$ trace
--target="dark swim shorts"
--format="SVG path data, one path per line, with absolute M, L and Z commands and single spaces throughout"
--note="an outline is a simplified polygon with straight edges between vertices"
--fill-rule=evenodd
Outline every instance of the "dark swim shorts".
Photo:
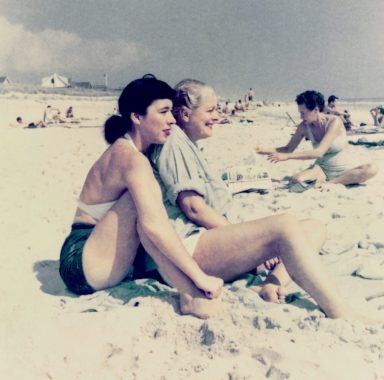
M 93 230 L 95 226 L 91 224 L 79 223 L 72 224 L 70 235 L 65 240 L 60 253 L 60 275 L 68 289 L 74 293 L 81 295 L 94 293 L 95 291 L 87 282 L 83 269 L 82 262 L 83 249 L 86 242 Z M 143 278 L 154 278 L 160 280 L 156 270 L 148 271 L 148 268 L 150 260 L 149 256 L 140 243 L 137 254 L 132 266 L 126 278 L 128 280 L 133 280 Z
M 60 275 L 68 289 L 73 292 L 79 295 L 90 294 L 96 291 L 88 284 L 83 271 L 82 260 L 83 248 L 88 238 L 93 231 L 94 225 L 81 223 L 73 224 L 69 235 L 64 242 L 60 255 L 60 270 L 59 268 Z

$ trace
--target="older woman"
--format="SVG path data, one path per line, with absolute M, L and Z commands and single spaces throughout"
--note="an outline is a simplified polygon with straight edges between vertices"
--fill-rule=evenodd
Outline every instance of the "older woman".
M 272 216 L 239 224 L 230 224 L 225 216 L 231 205 L 231 197 L 217 173 L 213 172 L 196 146 L 196 141 L 212 136 L 213 126 L 218 121 L 218 114 L 216 109 L 217 99 L 213 89 L 201 82 L 193 80 L 184 80 L 176 86 L 177 94 L 174 103 L 174 112 L 178 126 L 173 127 L 172 134 L 163 147 L 156 147 L 151 156 L 157 176 L 162 188 L 165 206 L 181 239 L 188 238 L 193 257 L 203 270 L 226 281 L 235 280 L 239 275 L 249 272 L 267 260 L 276 257 L 281 257 L 291 277 L 312 296 L 329 318 L 360 318 L 338 294 L 328 274 L 319 261 L 318 251 L 323 241 L 323 226 L 315 221 L 310 221 L 305 229 L 303 223 L 292 215 L 286 214 Z M 318 231 L 321 236 L 309 235 L 306 230 Z
M 316 183 L 316 187 L 327 181 L 334 184 L 341 184 L 346 185 L 363 183 L 377 174 L 377 167 L 371 163 L 361 163 L 357 161 L 356 157 L 348 146 L 346 131 L 340 118 L 336 116 L 324 114 L 324 98 L 321 93 L 313 91 L 306 91 L 297 96 L 296 101 L 301 118 L 303 122 L 298 126 L 296 131 L 286 146 L 277 148 L 256 148 L 257 153 L 267 155 L 270 162 L 276 162 L 294 159 L 299 160 L 311 160 L 316 159 L 315 163 L 307 169 L 296 174 L 292 178 L 292 183 L 300 185 L 292 189 L 305 189 L 307 183 Z M 298 152 L 294 152 L 303 138 L 309 139 L 312 143 L 313 149 Z
M 221 279 L 206 275 L 189 255 L 168 219 L 162 202 L 160 189 L 154 177 L 149 161 L 143 153 L 153 144 L 163 144 L 171 133 L 171 126 L 175 121 L 171 111 L 174 92 L 167 84 L 153 77 L 134 80 L 123 91 L 119 99 L 119 108 L 120 116 L 111 116 L 105 123 L 105 137 L 110 146 L 90 169 L 81 192 L 71 231 L 63 245 L 60 257 L 60 274 L 67 287 L 76 294 L 86 294 L 116 285 L 126 277 L 131 268 L 140 241 L 158 265 L 161 272 L 181 292 L 181 311 L 204 318 L 209 316 L 217 305 L 208 299 L 219 296 L 223 282 Z

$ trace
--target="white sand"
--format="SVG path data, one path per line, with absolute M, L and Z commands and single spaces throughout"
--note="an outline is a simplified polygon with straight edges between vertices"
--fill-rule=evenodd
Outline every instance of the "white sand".
M 0 266 L 1 301 L 0 378 L 5 379 L 219 379 L 384 379 L 384 327 L 366 328 L 360 324 L 325 319 L 306 296 L 294 304 L 280 306 L 265 303 L 254 293 L 245 288 L 245 281 L 239 281 L 226 289 L 222 298 L 232 306 L 225 315 L 205 321 L 179 314 L 176 294 L 171 288 L 161 286 L 165 293 L 156 293 L 154 288 L 125 283 L 109 291 L 102 291 L 90 296 L 76 297 L 67 292 L 58 275 L 58 258 L 61 245 L 69 230 L 81 185 L 90 166 L 105 147 L 101 128 L 54 128 L 27 130 L 7 127 L 19 113 L 28 121 L 40 119 L 46 103 L 63 109 L 71 104 L 76 116 L 92 118 L 99 126 L 115 104 L 114 99 L 102 98 L 97 99 L 39 95 L 10 94 L 1 96 L 1 177 L 0 230 L 2 238 L 2 260 Z M 372 157 L 380 166 L 380 173 L 365 186 L 349 189 L 338 186 L 329 191 L 310 190 L 302 194 L 290 193 L 286 190 L 276 190 L 264 195 L 254 193 L 238 195 L 234 203 L 238 221 L 284 212 L 291 212 L 302 218 L 318 218 L 327 225 L 328 237 L 322 260 L 331 274 L 336 276 L 343 295 L 376 318 L 384 320 L 384 249 L 383 226 L 384 199 L 383 148 L 370 149 L 356 147 L 356 155 Z M 281 107 L 263 107 L 247 114 L 256 122 L 247 125 L 235 124 L 216 127 L 214 138 L 202 143 L 207 159 L 218 169 L 234 164 L 249 163 L 255 145 L 276 146 L 285 143 L 294 129 L 286 124 L 286 110 L 298 120 L 295 105 L 282 103 Z M 267 170 L 278 181 L 309 164 L 304 161 L 291 161 L 273 165 L 258 155 L 256 164 Z M 349 109 L 359 122 L 369 122 L 368 105 L 350 106 Z M 364 136 L 371 140 L 384 139 L 384 134 Z M 147 296 L 129 299 L 139 289 Z M 356 271 L 372 280 L 350 275 Z M 298 288 L 293 284 L 288 291 L 297 292 Z

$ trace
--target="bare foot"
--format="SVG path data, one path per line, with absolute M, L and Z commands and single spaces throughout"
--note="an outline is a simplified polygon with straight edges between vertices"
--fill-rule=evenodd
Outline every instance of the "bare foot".
M 285 287 L 279 285 L 268 283 L 263 285 L 253 286 L 250 288 L 260 295 L 261 298 L 268 302 L 278 303 L 283 304 L 281 303 L 285 303 L 285 297 L 286 297 L 288 293 Z
M 207 298 L 201 293 L 192 295 L 187 293 L 180 293 L 180 310 L 183 315 L 192 315 L 199 318 L 203 319 L 207 319 L 216 315 L 218 315 L 225 311 L 226 308 L 220 299 L 211 299 Z
M 198 289 L 199 289 L 204 292 L 207 297 L 210 298 L 217 298 L 220 294 L 222 290 L 224 283 L 222 279 L 217 277 L 206 275 L 204 272 L 203 275 L 198 280 L 194 282 Z

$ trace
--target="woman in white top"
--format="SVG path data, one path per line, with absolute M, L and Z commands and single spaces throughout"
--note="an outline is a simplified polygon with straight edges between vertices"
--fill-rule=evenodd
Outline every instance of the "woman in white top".
M 292 183 L 303 186 L 304 191 L 307 182 L 316 182 L 315 186 L 319 186 L 326 181 L 330 183 L 347 185 L 363 183 L 377 174 L 377 167 L 372 163 L 359 163 L 353 152 L 353 148 L 349 147 L 345 128 L 340 118 L 333 115 L 324 114 L 324 98 L 321 93 L 314 91 L 306 91 L 295 98 L 303 122 L 298 126 L 296 131 L 286 146 L 275 148 L 256 148 L 257 153 L 267 155 L 270 162 L 279 162 L 293 159 L 298 160 L 317 160 L 310 167 L 292 176 Z M 313 150 L 294 152 L 304 138 L 308 139 L 312 142 Z
M 160 189 L 154 177 L 149 161 L 143 153 L 154 143 L 163 144 L 171 133 L 171 126 L 175 121 L 171 112 L 174 90 L 165 83 L 151 76 L 147 76 L 129 83 L 119 98 L 119 115 L 113 115 L 106 121 L 104 131 L 106 141 L 111 144 L 90 169 L 81 192 L 71 231 L 62 248 L 60 258 L 60 275 L 69 289 L 78 294 L 86 294 L 116 285 L 124 279 L 130 271 L 140 242 L 155 261 L 161 272 L 180 292 L 181 312 L 205 318 L 211 315 L 220 303 L 213 299 L 219 296 L 223 283 L 221 279 L 206 275 L 189 255 L 169 222 L 162 202 Z

